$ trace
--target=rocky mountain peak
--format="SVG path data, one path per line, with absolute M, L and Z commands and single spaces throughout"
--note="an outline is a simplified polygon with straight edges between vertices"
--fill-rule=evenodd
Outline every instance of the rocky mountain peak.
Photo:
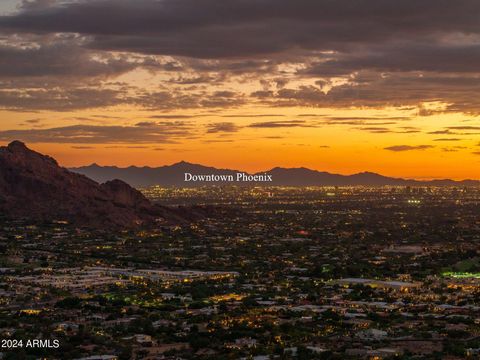
M 152 223 L 161 220 L 177 222 L 181 220 L 176 212 L 164 207 L 152 204 L 137 190 L 120 180 L 112 180 L 104 184 L 100 184 L 83 175 L 71 172 L 61 166 L 52 158 L 29 149 L 25 144 L 19 141 L 14 141 L 5 147 L 0 147 L 0 212 L 10 217 L 16 218 L 21 217 L 36 220 L 66 220 L 81 226 L 106 228 L 115 227 L 127 228 L 141 224 Z

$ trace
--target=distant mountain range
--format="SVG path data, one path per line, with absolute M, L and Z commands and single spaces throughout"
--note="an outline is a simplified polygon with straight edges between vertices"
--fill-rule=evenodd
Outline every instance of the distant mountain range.
M 145 187 L 154 185 L 188 187 L 201 186 L 207 184 L 230 185 L 248 185 L 301 186 L 353 186 L 357 185 L 372 186 L 480 186 L 480 181 L 472 180 L 455 181 L 449 179 L 425 181 L 387 177 L 374 173 L 366 172 L 350 175 L 335 174 L 303 168 L 286 168 L 276 167 L 265 172 L 255 173 L 259 175 L 271 175 L 272 182 L 239 182 L 209 181 L 185 182 L 185 173 L 196 175 L 232 175 L 236 180 L 236 174 L 242 171 L 227 169 L 219 169 L 182 161 L 172 165 L 157 167 L 139 167 L 133 166 L 125 168 L 121 168 L 114 166 L 100 166 L 96 164 L 70 169 L 73 171 L 87 176 L 99 182 L 104 182 L 114 179 L 120 179 L 135 187 Z
M 68 170 L 59 166 L 53 158 L 30 150 L 23 142 L 15 141 L 4 147 L 0 147 L 0 215 L 15 219 L 24 218 L 42 221 L 65 220 L 76 225 L 97 228 L 128 228 L 140 225 L 155 224 L 159 221 L 177 224 L 201 216 L 201 209 L 169 208 L 153 204 L 138 191 L 123 181 L 112 178 L 104 183 L 100 184 L 83 175 Z

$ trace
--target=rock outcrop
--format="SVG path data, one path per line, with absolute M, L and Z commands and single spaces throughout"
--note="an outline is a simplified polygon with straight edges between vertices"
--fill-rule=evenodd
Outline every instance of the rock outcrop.
M 168 208 L 153 204 L 137 190 L 120 180 L 114 180 L 100 184 L 84 176 L 70 171 L 65 168 L 59 166 L 55 159 L 31 150 L 22 142 L 15 141 L 4 147 L 0 147 L 0 211 L 5 216 L 13 218 L 27 218 L 40 221 L 65 220 L 79 226 L 102 228 L 128 228 L 163 221 L 177 223 L 192 216 L 188 211 Z

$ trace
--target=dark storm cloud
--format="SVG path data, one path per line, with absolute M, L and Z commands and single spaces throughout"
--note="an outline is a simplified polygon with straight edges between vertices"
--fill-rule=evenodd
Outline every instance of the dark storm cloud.
M 433 148 L 433 146 L 429 145 L 418 145 L 414 146 L 406 145 L 395 145 L 397 146 L 392 146 L 386 147 L 383 149 L 395 152 L 399 152 L 417 150 L 423 150 Z
M 103 77 L 119 75 L 128 71 L 132 70 L 141 64 L 129 61 L 125 56 L 117 58 L 107 53 L 103 53 L 99 56 L 96 59 L 91 52 L 73 44 L 63 42 L 25 48 L 25 47 L 6 45 L 0 45 L 0 77 L 4 78 L 21 77 L 51 76 L 86 77 Z
M 0 140 L 5 141 L 11 141 L 11 139 L 20 139 L 23 141 L 33 143 L 69 143 L 86 144 L 109 143 L 166 143 L 173 142 L 175 138 L 181 138 L 190 135 L 191 131 L 191 127 L 181 123 L 173 123 L 163 123 L 151 124 L 148 126 L 108 126 L 80 125 L 43 129 L 13 130 L 0 131 Z
M 323 76 L 339 76 L 366 69 L 385 72 L 404 72 L 415 71 L 438 72 L 480 72 L 480 44 L 440 44 L 426 42 L 420 42 L 393 44 L 382 46 L 374 46 L 364 49 L 357 49 L 355 53 L 338 54 L 332 59 L 313 64 L 300 72 L 301 74 Z M 475 80 L 470 79 L 470 85 Z
M 226 108 L 239 106 L 245 103 L 245 100 L 242 94 L 236 94 L 229 91 L 222 92 L 214 96 L 206 91 L 194 92 L 174 90 L 150 91 L 145 91 L 141 90 L 129 98 L 130 103 L 153 110 L 159 109 L 166 110 L 196 108 Z
M 396 0 L 295 0 L 231 0 L 227 1 L 207 0 L 139 0 L 135 1 L 119 0 L 84 0 L 49 6 L 43 6 L 39 9 L 30 7 L 15 15 L 1 18 L 0 26 L 6 30 L 42 33 L 77 33 L 94 36 L 91 46 L 100 49 L 211 58 L 279 53 L 293 48 L 309 50 L 342 50 L 352 44 L 381 42 L 393 38 L 407 38 L 424 37 L 446 32 L 478 33 L 480 29 L 477 15 L 480 9 L 480 4 L 475 0 L 404 0 L 400 2 Z
M 58 3 L 58 1 L 56 0 L 23 0 L 20 5 L 20 8 L 24 10 L 42 10 L 50 7 Z
M 0 108 L 6 109 L 29 110 L 45 110 L 66 111 L 80 109 L 101 107 L 117 105 L 124 102 L 119 91 L 99 88 L 59 88 L 58 87 L 45 89 L 0 89 Z
M 49 82 L 62 81 L 67 75 L 84 83 L 91 78 L 116 76 L 140 67 L 169 74 L 164 87 L 157 91 L 139 92 L 132 96 L 124 89 L 115 93 L 108 89 L 104 95 L 82 101 L 70 93 L 77 90 L 67 88 L 65 105 L 37 93 L 17 100 L 8 94 L 0 94 L 0 104 L 3 108 L 54 109 L 58 103 L 59 110 L 107 106 L 119 103 L 136 105 L 151 109 L 164 109 L 241 106 L 247 102 L 279 106 L 352 107 L 419 106 L 424 102 L 443 102 L 449 105 L 441 109 L 420 109 L 419 115 L 432 115 L 438 112 L 480 113 L 480 48 L 478 40 L 480 35 L 480 2 L 476 0 L 235 0 L 81 0 L 72 1 L 37 0 L 27 1 L 17 14 L 0 17 L 0 31 L 8 41 L 0 45 L 0 78 L 16 80 L 7 87 L 26 93 L 32 87 L 60 93 L 51 83 L 45 84 L 31 77 L 48 77 Z M 249 97 L 227 90 L 211 91 L 205 86 L 212 83 L 221 84 L 232 76 L 241 82 L 261 80 L 260 88 Z M 294 86 L 296 80 L 314 79 L 315 86 Z M 329 88 L 334 83 L 330 78 L 340 76 L 349 81 Z M 281 65 L 302 65 L 288 71 Z M 182 92 L 168 86 L 190 88 Z M 159 60 L 157 55 L 165 55 L 168 60 Z
M 387 106 L 402 106 L 407 105 L 416 106 L 422 102 L 434 102 L 443 101 L 448 103 L 445 108 L 432 110 L 431 114 L 443 112 L 453 112 L 462 111 L 468 113 L 480 113 L 480 100 L 477 94 L 480 92 L 480 78 L 476 76 L 454 76 L 424 75 L 408 73 L 392 73 L 387 75 L 369 72 L 360 74 L 353 78 L 352 82 L 334 87 L 327 93 L 317 86 L 305 85 L 295 88 L 286 88 L 267 94 L 259 95 L 257 91 L 249 95 L 263 103 L 273 106 L 307 106 L 330 107 L 370 107 L 379 108 Z
M 200 84 L 211 83 L 218 82 L 216 81 L 218 80 L 211 76 L 205 75 L 201 75 L 197 76 L 191 77 L 180 76 L 174 79 L 170 79 L 169 82 L 176 84 L 183 85 L 189 85 Z
M 0 80 L 0 109 L 66 111 L 123 105 L 131 105 L 152 110 L 163 110 L 168 111 L 180 109 L 222 108 L 235 107 L 241 105 L 246 102 L 241 95 L 235 96 L 230 94 L 226 97 L 212 97 L 208 92 L 184 92 L 175 90 L 167 91 L 147 91 L 136 88 L 106 88 L 101 82 L 91 83 L 86 87 L 75 87 L 75 83 L 66 83 L 53 86 L 30 88 L 1 88 L 2 84 Z M 181 119 L 185 117 L 163 115 L 157 118 Z M 85 122 L 92 120 L 84 117 Z

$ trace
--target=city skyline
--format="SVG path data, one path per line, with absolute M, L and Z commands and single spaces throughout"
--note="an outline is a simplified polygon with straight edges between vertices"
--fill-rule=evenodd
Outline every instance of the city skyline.
M 420 179 L 447 178 L 456 179 L 480 179 L 479 56 L 480 26 L 475 16 L 480 10 L 480 3 L 466 0 L 454 4 L 446 1 L 361 1 L 353 3 L 346 1 L 233 1 L 227 2 L 182 0 L 102 1 L 39 1 L 7 1 L 0 3 L 0 84 L 0 146 L 17 139 L 26 142 L 32 149 L 54 156 L 63 166 L 70 167 L 92 164 L 126 166 L 161 166 L 183 161 L 222 168 L 232 168 L 252 172 L 277 167 L 302 167 L 342 174 L 370 171 L 388 176 Z

